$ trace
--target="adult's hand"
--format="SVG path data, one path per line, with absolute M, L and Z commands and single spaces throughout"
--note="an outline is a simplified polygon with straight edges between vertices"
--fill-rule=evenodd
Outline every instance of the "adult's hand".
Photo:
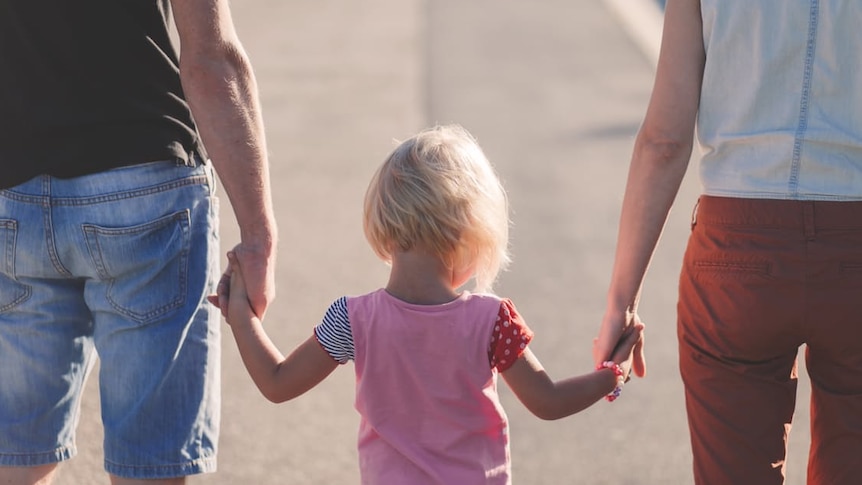
M 258 318 L 263 319 L 266 310 L 275 297 L 275 253 L 274 248 L 270 248 L 265 245 L 248 242 L 242 242 L 231 249 L 243 269 L 244 280 L 250 306 Z M 230 283 L 231 277 L 231 268 L 229 265 L 220 279 L 217 295 L 217 305 L 225 317 L 227 316 Z
M 627 311 L 621 314 L 605 313 L 598 335 L 593 342 L 593 357 L 596 364 L 609 360 L 627 328 L 634 326 L 643 326 L 640 318 L 635 312 Z M 644 334 L 642 333 L 633 351 L 632 371 L 639 377 L 644 377 L 646 373 L 644 350 Z

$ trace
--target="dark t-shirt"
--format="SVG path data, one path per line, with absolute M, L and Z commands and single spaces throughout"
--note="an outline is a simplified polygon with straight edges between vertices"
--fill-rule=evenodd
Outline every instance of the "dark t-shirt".
M 170 14 L 168 0 L 0 0 L 0 188 L 9 188 L 42 173 L 67 178 L 123 166 L 168 159 L 187 160 L 195 150 L 205 157 L 179 79 L 178 57 L 169 35 L 168 24 Z

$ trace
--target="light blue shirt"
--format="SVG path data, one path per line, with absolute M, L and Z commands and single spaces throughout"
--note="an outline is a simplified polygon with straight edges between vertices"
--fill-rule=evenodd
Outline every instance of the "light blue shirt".
M 697 126 L 697 141 L 701 150 L 700 177 L 705 195 L 783 199 L 824 200 L 862 200 L 862 0 L 701 0 L 706 61 Z

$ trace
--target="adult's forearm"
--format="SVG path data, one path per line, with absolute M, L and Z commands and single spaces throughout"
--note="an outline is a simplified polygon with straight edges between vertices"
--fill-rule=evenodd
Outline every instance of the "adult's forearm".
M 651 259 L 659 240 L 669 213 L 686 171 L 691 153 L 690 144 L 651 139 L 642 132 L 637 140 L 630 168 L 621 212 L 614 266 L 608 296 L 608 312 L 618 314 L 628 311 L 636 311 L 642 285 Z
M 223 185 L 236 217 L 243 241 L 251 241 L 274 248 L 277 241 L 277 234 L 272 204 L 265 136 L 255 78 L 248 60 L 240 45 L 229 44 L 205 53 L 184 53 L 181 63 L 181 80 L 201 137 Z

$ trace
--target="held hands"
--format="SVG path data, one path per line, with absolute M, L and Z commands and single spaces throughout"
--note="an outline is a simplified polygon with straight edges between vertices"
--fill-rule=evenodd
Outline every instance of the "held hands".
M 250 243 L 239 243 L 228 254 L 232 254 L 236 262 L 242 264 L 245 279 L 248 283 L 247 290 L 249 295 L 248 300 L 256 315 L 262 319 L 269 304 L 275 297 L 274 261 L 275 257 L 271 251 L 267 251 L 264 246 Z M 217 293 L 218 302 L 214 302 L 211 295 L 207 299 L 221 309 L 223 317 L 227 318 L 227 314 L 229 287 L 231 283 L 232 264 L 223 274 L 218 284 Z
M 635 349 L 642 346 L 644 324 L 639 321 L 625 329 L 613 352 L 610 357 L 610 360 L 618 364 L 623 371 L 623 378 L 627 381 L 630 377 L 634 361 L 636 356 Z
M 593 356 L 596 364 L 609 360 L 622 364 L 616 357 L 622 357 L 629 362 L 625 369 L 626 377 L 631 369 L 639 377 L 644 377 L 646 372 L 644 356 L 644 337 L 643 332 L 644 326 L 636 312 L 627 311 L 621 320 L 606 312 L 598 337 L 593 341 Z M 624 356 L 617 354 L 628 346 L 633 333 L 637 334 L 637 338 L 630 342 L 632 346 Z
M 257 317 L 251 306 L 248 290 L 242 265 L 234 252 L 230 251 L 227 255 L 229 264 L 218 286 L 217 295 L 211 295 L 207 297 L 209 302 L 220 308 L 228 323 L 232 325 L 238 322 L 247 321 Z

